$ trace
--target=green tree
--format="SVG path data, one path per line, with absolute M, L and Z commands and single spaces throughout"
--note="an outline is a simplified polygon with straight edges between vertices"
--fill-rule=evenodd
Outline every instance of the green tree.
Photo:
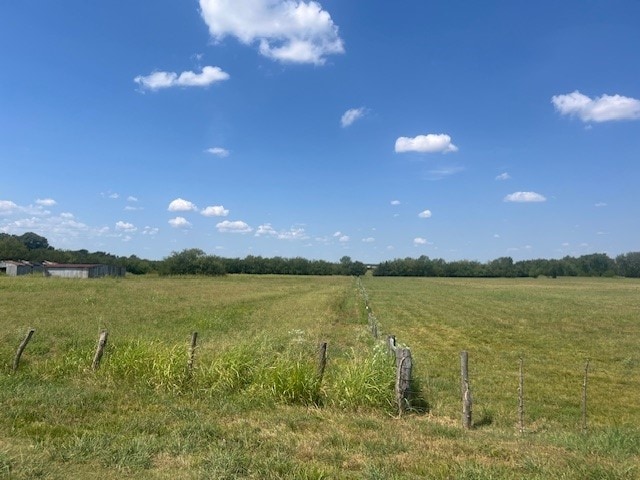
M 29 252 L 26 246 L 14 236 L 6 234 L 2 234 L 0 237 L 0 260 L 18 260 L 27 259 Z
M 629 253 L 616 257 L 616 263 L 619 275 L 626 277 L 633 278 L 640 278 L 640 252 L 629 252 Z
M 17 237 L 18 240 L 23 243 L 28 250 L 45 249 L 49 249 L 50 247 L 48 241 L 45 237 L 38 235 L 33 232 L 27 232 Z

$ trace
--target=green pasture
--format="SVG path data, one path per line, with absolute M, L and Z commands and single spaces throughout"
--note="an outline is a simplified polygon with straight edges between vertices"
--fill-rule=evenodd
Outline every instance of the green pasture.
M 444 279 L 364 277 L 361 281 L 383 337 L 390 333 L 413 350 L 416 410 L 398 418 L 393 403 L 394 366 L 382 343 L 371 338 L 359 283 L 355 278 L 231 275 L 217 278 L 151 276 L 88 280 L 0 277 L 0 479 L 122 478 L 389 479 L 591 478 L 632 479 L 640 478 L 640 403 L 636 399 L 640 382 L 640 281 L 619 279 Z M 471 385 L 474 401 L 474 429 L 465 432 L 460 428 L 459 351 L 469 351 Z M 525 434 L 517 429 L 518 360 L 522 357 L 525 365 Z M 108 347 L 97 372 L 89 368 L 100 330 L 109 330 Z M 581 400 L 585 361 L 590 360 L 588 391 L 588 431 L 581 429 Z M 15 374 L 10 370 L 15 350 L 30 327 L 37 330 Z M 329 345 L 327 368 L 321 382 L 317 375 L 317 345 L 325 340 Z M 191 332 L 199 332 L 194 369 L 186 370 Z

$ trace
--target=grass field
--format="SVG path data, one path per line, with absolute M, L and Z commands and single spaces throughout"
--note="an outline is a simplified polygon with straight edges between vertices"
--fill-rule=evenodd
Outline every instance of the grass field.
M 368 332 L 366 313 L 355 279 L 344 277 L 229 276 L 220 278 L 177 278 L 133 277 L 84 281 L 46 278 L 0 278 L 0 478 L 186 478 L 276 478 L 329 479 L 499 478 L 640 479 L 640 350 L 640 281 L 621 279 L 428 279 L 365 277 L 362 282 L 383 335 L 392 334 L 413 349 L 415 381 L 429 409 L 398 418 L 393 408 L 393 363 Z M 459 352 L 469 351 L 475 427 L 470 431 L 460 429 Z M 525 434 L 520 436 L 517 427 L 518 360 L 523 357 L 525 368 Z M 99 371 L 89 369 L 99 330 L 109 330 L 109 344 Z M 581 431 L 581 397 L 585 360 L 590 359 L 587 433 Z M 315 349 L 321 340 L 329 342 L 329 362 L 321 385 L 317 383 Z M 30 326 L 37 330 L 15 375 L 10 372 L 15 350 Z M 192 331 L 200 333 L 193 374 L 186 372 L 188 342 Z

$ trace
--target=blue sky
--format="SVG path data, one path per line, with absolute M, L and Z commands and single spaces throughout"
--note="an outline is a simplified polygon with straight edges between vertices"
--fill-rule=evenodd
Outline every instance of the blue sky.
M 345 255 L 366 262 L 421 255 L 450 260 L 553 258 L 599 252 L 615 255 L 640 250 L 640 204 L 637 188 L 640 177 L 640 3 L 636 1 L 431 1 L 323 0 L 319 2 L 268 0 L 164 0 L 149 2 L 68 0 L 64 2 L 18 1 L 0 2 L 0 232 L 20 234 L 30 230 L 46 237 L 55 248 L 97 250 L 156 259 L 192 246 L 226 258 L 254 255 L 336 260 Z

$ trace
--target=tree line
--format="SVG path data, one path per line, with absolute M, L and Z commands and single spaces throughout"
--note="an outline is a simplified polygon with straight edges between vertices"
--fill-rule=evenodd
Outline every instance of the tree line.
M 343 255 L 339 262 L 277 257 L 268 258 L 250 255 L 244 258 L 225 258 L 207 254 L 203 251 L 195 248 L 174 252 L 161 260 L 148 260 L 135 256 L 118 256 L 103 252 L 90 252 L 86 250 L 59 250 L 50 246 L 46 238 L 31 232 L 18 236 L 0 232 L 0 260 L 24 260 L 32 262 L 50 261 L 60 263 L 89 264 L 101 264 L 125 267 L 128 273 L 139 274 L 156 273 L 162 275 L 214 275 L 239 274 L 341 275 L 364 275 L 368 269 L 367 265 Z M 442 259 L 431 259 L 426 256 L 390 260 L 371 267 L 375 276 L 471 277 L 499 277 L 618 276 L 640 278 L 640 252 L 631 252 L 611 258 L 603 252 L 575 257 L 567 256 L 561 259 L 539 259 L 514 262 L 511 257 L 502 257 L 485 263 L 463 260 L 448 262 Z
M 603 253 L 590 254 L 577 257 L 566 256 L 561 259 L 542 259 L 526 260 L 514 262 L 511 257 L 503 257 L 484 263 L 466 260 L 447 262 L 442 259 L 431 259 L 425 255 L 416 259 L 412 258 L 397 259 L 380 263 L 373 271 L 373 275 L 384 276 L 462 277 L 532 277 L 545 276 L 555 278 L 559 276 L 570 276 L 609 277 L 618 276 L 640 278 L 640 252 L 632 252 L 618 256 L 614 259 Z
M 224 258 L 207 254 L 202 250 L 193 248 L 175 252 L 161 260 L 146 260 L 133 255 L 128 257 L 113 255 L 102 251 L 92 252 L 85 250 L 59 250 L 49 245 L 46 238 L 32 232 L 28 232 L 20 236 L 0 233 L 0 261 L 4 260 L 27 261 L 37 263 L 45 261 L 72 264 L 101 264 L 125 267 L 128 273 L 139 274 L 156 273 L 162 275 L 219 275 L 239 273 L 252 274 L 330 275 L 363 275 L 367 270 L 366 265 L 347 256 L 342 257 L 338 263 L 334 263 L 321 260 L 310 260 L 298 257 L 294 258 L 248 256 L 243 259 L 237 258 Z

